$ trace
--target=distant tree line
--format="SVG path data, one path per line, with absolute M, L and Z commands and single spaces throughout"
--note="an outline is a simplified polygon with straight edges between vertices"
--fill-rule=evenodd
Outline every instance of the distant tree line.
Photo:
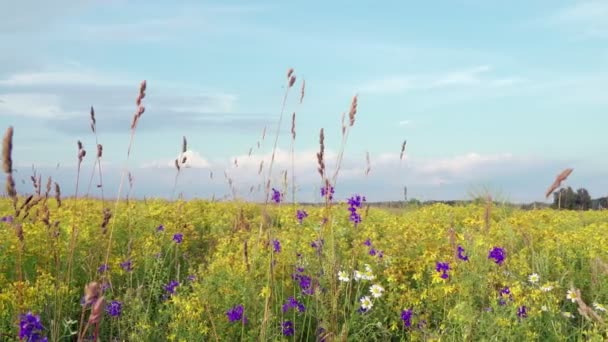
M 572 210 L 588 210 L 593 208 L 593 201 L 588 191 L 584 188 L 580 188 L 575 191 L 570 187 L 565 188 L 561 188 L 560 190 L 553 193 L 553 201 L 552 208 L 556 208 Z

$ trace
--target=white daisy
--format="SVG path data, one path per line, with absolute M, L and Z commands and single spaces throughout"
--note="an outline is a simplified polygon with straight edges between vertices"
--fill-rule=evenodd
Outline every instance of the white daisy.
M 567 299 L 571 300 L 571 302 L 575 303 L 577 298 L 577 296 L 575 292 L 571 290 L 568 290 L 566 296 Z
M 602 312 L 606 312 L 607 310 L 605 306 L 599 303 L 595 302 L 593 304 L 594 309 L 595 309 Z
M 551 291 L 554 287 L 550 285 L 545 285 L 541 287 L 541 289 L 543 292 L 547 292 Z
M 346 282 L 350 281 L 350 279 L 347 272 L 343 271 L 339 271 L 338 274 L 339 281 Z
M 540 276 L 536 273 L 531 273 L 533 274 L 529 275 L 528 280 L 531 282 L 529 283 L 535 284 L 539 282 L 540 278 Z
M 370 293 L 371 293 L 373 297 L 377 298 L 381 297 L 383 292 L 384 292 L 384 288 L 381 286 L 377 284 L 375 284 L 370 287 Z
M 354 276 L 355 280 L 359 281 L 360 280 L 363 278 L 363 274 L 360 271 L 356 270 L 354 272 Z
M 548 311 L 548 307 L 546 305 L 542 305 L 544 306 L 541 306 L 541 311 L 546 312 Z
M 574 318 L 574 315 L 572 313 L 568 312 L 563 312 L 561 313 L 563 317 L 570 318 Z
M 369 296 L 365 296 L 360 299 L 362 309 L 368 310 L 372 308 L 373 306 L 373 304 Z

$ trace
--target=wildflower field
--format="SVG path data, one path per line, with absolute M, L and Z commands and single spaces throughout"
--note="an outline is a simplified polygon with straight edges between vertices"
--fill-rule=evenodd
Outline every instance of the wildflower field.
M 342 144 L 335 173 L 325 169 L 324 133 L 321 129 L 318 159 L 321 204 L 300 206 L 288 183 L 272 182 L 272 159 L 263 182 L 266 188 L 266 202 L 199 200 L 124 199 L 94 199 L 78 194 L 62 198 L 60 184 L 33 176 L 34 192 L 18 194 L 13 180 L 12 127 L 8 129 L 3 142 L 3 169 L 6 174 L 7 196 L 0 200 L 0 341 L 12 341 L 458 341 L 602 341 L 607 338 L 608 270 L 608 213 L 604 211 L 583 212 L 547 209 L 525 211 L 488 200 L 464 206 L 435 205 L 387 210 L 369 205 L 364 194 L 343 193 L 336 181 L 349 130 L 354 126 L 357 96 L 342 126 Z M 131 128 L 131 142 L 144 111 L 143 102 L 146 84 L 142 83 Z M 285 97 L 296 81 L 289 70 Z M 87 154 L 79 141 L 78 168 Z M 98 144 L 96 165 L 101 165 L 102 147 Z M 175 160 L 177 177 L 184 161 Z M 295 112 L 292 121 L 292 144 L 295 139 Z M 95 132 L 95 116 L 91 109 L 91 129 Z

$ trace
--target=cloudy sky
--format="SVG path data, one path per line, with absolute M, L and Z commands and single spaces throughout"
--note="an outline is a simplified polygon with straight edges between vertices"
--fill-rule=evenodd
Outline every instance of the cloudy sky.
M 272 179 L 278 187 L 281 170 L 291 169 L 289 129 L 292 111 L 298 112 L 295 164 L 299 200 L 315 199 L 320 181 L 315 170 L 319 128 L 325 128 L 328 166 L 332 170 L 340 142 L 341 115 L 348 112 L 352 96 L 358 94 L 358 117 L 350 134 L 336 191 L 340 200 L 358 191 L 372 200 L 403 199 L 403 186 L 408 186 L 408 196 L 425 200 L 466 198 L 483 188 L 511 201 L 543 200 L 543 192 L 563 168 L 574 167 L 568 185 L 587 188 L 596 197 L 608 194 L 605 129 L 608 125 L 608 1 L 492 1 L 466 0 L 432 5 L 416 1 L 383 1 L 381 6 L 367 2 L 319 1 L 155 1 L 105 0 L 3 1 L 0 19 L 0 127 L 15 126 L 14 159 L 19 179 L 27 180 L 34 164 L 38 173 L 60 180 L 66 194 L 73 194 L 77 152 L 76 141 L 81 140 L 87 150 L 81 182 L 87 187 L 94 159 L 95 139 L 89 128 L 89 106 L 95 106 L 99 141 L 104 147 L 103 169 L 107 194 L 116 194 L 125 164 L 130 125 L 140 80 L 147 80 L 146 111 L 139 124 L 132 156 L 127 166 L 134 178 L 133 196 L 171 196 L 176 172 L 171 163 L 180 152 L 182 135 L 188 137 L 189 164 L 180 177 L 176 190 L 188 197 L 222 197 L 229 193 L 225 174 L 232 179 L 241 197 L 254 198 L 248 191 L 266 176 L 284 92 L 286 69 L 294 67 L 297 82 L 287 102 Z M 408 140 L 405 162 L 398 160 L 402 140 Z M 306 79 L 305 102 L 298 104 L 299 86 Z M 19 183 L 19 191 L 31 191 L 30 183 Z M 366 152 L 370 155 L 371 171 L 366 175 Z M 266 160 L 262 176 L 258 175 L 260 160 Z

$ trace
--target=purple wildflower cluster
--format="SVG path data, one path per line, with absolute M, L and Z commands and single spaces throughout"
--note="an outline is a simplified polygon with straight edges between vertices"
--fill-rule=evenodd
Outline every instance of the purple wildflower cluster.
M 465 250 L 464 249 L 461 245 L 458 245 L 457 250 L 458 257 L 460 260 L 467 261 L 469 260 L 468 256 L 464 255 Z
M 281 245 L 279 240 L 275 239 L 272 242 L 274 252 L 277 253 L 281 252 Z
M 124 271 L 128 272 L 131 272 L 133 270 L 132 265 L 132 264 L 131 260 L 127 260 L 121 263 L 120 262 L 120 266 Z
M 165 230 L 163 229 L 165 229 L 163 224 L 161 224 L 156 228 L 156 232 L 161 232 Z
M 518 308 L 517 312 L 517 316 L 520 318 L 526 318 L 527 316 L 527 307 L 522 305 L 522 306 Z
M 495 247 L 489 252 L 488 257 L 488 259 L 494 259 L 494 262 L 499 265 L 502 265 L 506 257 L 506 254 L 504 249 L 500 247 Z
M 300 224 L 302 224 L 304 218 L 308 217 L 308 213 L 306 211 L 302 210 L 297 210 L 296 217 Z
M 513 297 L 509 287 L 503 287 L 499 292 L 499 300 L 498 304 L 502 306 L 502 305 L 506 305 L 506 299 L 504 298 L 507 298 L 511 301 L 513 301 Z
M 119 301 L 113 300 L 115 301 L 110 302 L 106 307 L 106 311 L 110 316 L 114 317 L 118 317 L 121 315 L 122 309 L 122 303 Z
M 357 195 L 353 195 L 352 197 L 347 200 L 349 206 L 348 210 L 350 211 L 350 221 L 354 222 L 355 226 L 357 226 L 361 221 L 361 216 L 357 211 L 358 208 L 361 208 L 363 203 L 366 202 L 366 198 L 363 196 Z
M 280 191 L 274 188 L 272 188 L 272 200 L 276 203 L 280 203 L 282 197 Z
M 295 309 L 299 312 L 304 312 L 306 308 L 305 308 L 304 304 L 300 302 L 293 297 L 289 297 L 287 301 L 283 304 L 282 309 L 283 313 L 285 313 L 290 309 Z
M 105 273 L 109 268 L 110 267 L 106 264 L 102 264 L 102 265 L 98 267 L 98 273 Z
M 448 273 L 447 272 L 451 269 L 448 262 L 437 262 L 436 265 L 436 271 L 441 273 L 440 277 L 443 279 L 448 279 L 449 277 Z
M 326 196 L 329 200 L 329 201 L 333 200 L 333 195 L 335 194 L 335 190 L 334 187 L 328 184 L 325 185 L 325 186 L 321 188 L 321 195 L 324 199 Z
M 314 289 L 311 277 L 301 273 L 305 272 L 303 268 L 297 268 L 295 273 L 292 274 L 292 279 L 298 282 L 299 287 L 300 286 L 302 294 L 309 295 L 315 294 L 314 293 Z
M 402 310 L 401 314 L 401 318 L 405 327 L 411 327 L 412 321 L 413 311 L 412 309 L 408 309 L 406 310 Z
M 371 256 L 376 256 L 381 259 L 382 259 L 384 255 L 382 250 L 378 250 L 374 248 L 372 243 L 370 239 L 368 237 L 363 244 L 369 248 L 368 254 Z
M 41 334 L 44 329 L 39 316 L 28 312 L 27 314 L 21 315 L 20 319 L 19 328 L 19 339 L 24 340 L 30 342 L 46 342 L 49 340 L 45 337 L 42 337 Z
M 243 323 L 247 323 L 247 319 L 245 315 L 244 314 L 244 309 L 243 305 L 237 305 L 225 312 L 230 323 L 231 322 L 242 321 Z
M 284 336 L 293 336 L 295 332 L 293 322 L 289 321 L 284 321 L 282 324 L 282 332 Z
M 183 234 L 181 233 L 178 233 L 174 234 L 174 235 L 172 240 L 176 242 L 178 244 L 182 243 L 183 241 Z
M 14 219 L 13 216 L 7 215 L 9 216 L 5 216 L 0 218 L 0 222 L 8 223 L 12 223 Z
M 178 281 L 174 280 L 172 280 L 164 287 L 165 291 L 166 291 L 170 294 L 174 294 L 175 292 L 176 287 L 177 287 L 180 285 Z

